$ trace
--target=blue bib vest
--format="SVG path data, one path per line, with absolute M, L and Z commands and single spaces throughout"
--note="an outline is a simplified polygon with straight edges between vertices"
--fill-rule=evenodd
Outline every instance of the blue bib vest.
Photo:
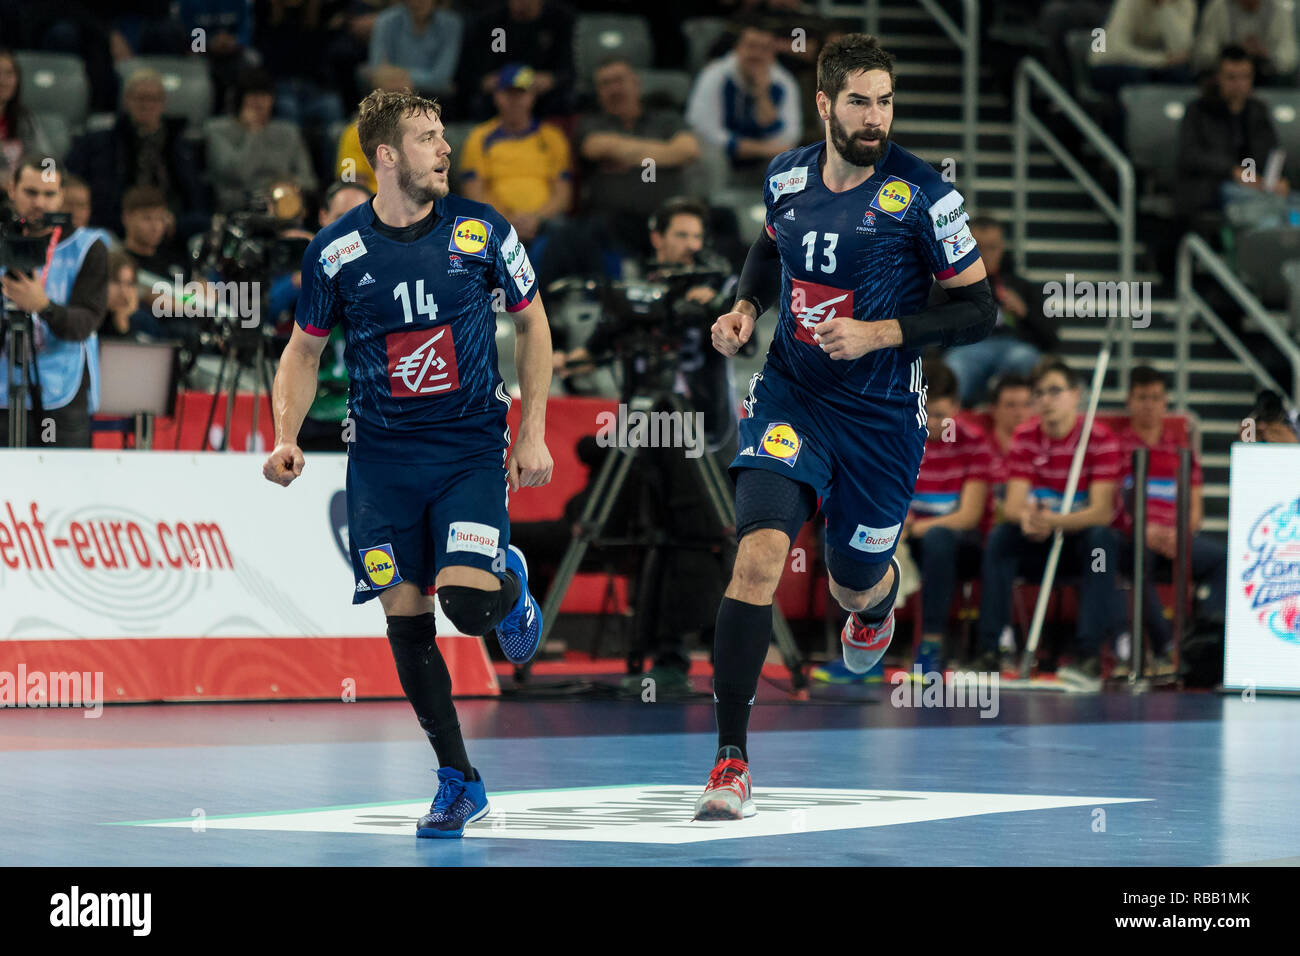
M 47 410 L 56 410 L 67 406 L 78 393 L 87 365 L 89 369 L 88 405 L 90 414 L 96 412 L 99 405 L 99 352 L 97 335 L 93 332 L 85 341 L 67 341 L 54 336 L 45 323 L 37 317 L 36 322 L 41 328 L 37 333 L 38 340 L 43 339 L 43 346 L 37 354 L 37 365 L 42 392 L 42 405 Z M 90 246 L 98 239 L 109 247 L 109 235 L 101 229 L 80 228 L 59 243 L 52 256 L 44 288 L 51 302 L 66 306 L 76 279 Z M 0 408 L 7 408 L 9 404 L 7 379 L 0 388 Z M 29 395 L 27 404 L 30 409 L 32 403 Z

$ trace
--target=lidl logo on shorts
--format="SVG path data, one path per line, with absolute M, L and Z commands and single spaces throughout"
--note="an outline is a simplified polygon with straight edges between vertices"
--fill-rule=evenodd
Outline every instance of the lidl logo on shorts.
M 486 251 L 492 230 L 492 225 L 480 219 L 462 216 L 455 219 L 452 229 L 449 251 L 456 251 L 484 259 L 488 258 Z
M 785 423 L 774 423 L 768 427 L 759 443 L 759 447 L 756 456 L 761 457 L 773 457 L 793 467 L 799 454 L 802 442 L 793 428 Z
M 454 551 L 465 551 L 490 557 L 498 555 L 499 531 L 494 527 L 478 522 L 451 522 L 446 550 L 450 553 Z
M 871 201 L 870 206 L 900 221 L 904 218 L 905 213 L 912 200 L 914 191 L 918 188 L 912 184 L 900 179 L 891 179 L 882 186 Z
M 849 543 L 851 547 L 864 552 L 873 553 L 879 553 L 887 551 L 894 544 L 902 524 L 897 524 L 887 528 L 871 528 L 859 524 Z
M 370 581 L 377 589 L 382 589 L 401 582 L 403 579 L 397 571 L 392 545 L 387 543 L 373 548 L 359 549 L 363 566 Z

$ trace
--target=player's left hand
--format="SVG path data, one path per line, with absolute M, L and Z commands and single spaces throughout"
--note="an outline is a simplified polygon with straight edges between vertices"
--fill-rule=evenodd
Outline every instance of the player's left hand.
M 512 447 L 507 466 L 507 476 L 511 492 L 518 491 L 520 487 L 538 487 L 549 483 L 552 477 L 553 461 L 544 441 L 521 436 Z
M 885 323 L 860 321 L 843 315 L 818 324 L 813 331 L 813 336 L 828 357 L 838 360 L 855 360 L 870 352 L 888 347 L 890 343 L 882 333 Z

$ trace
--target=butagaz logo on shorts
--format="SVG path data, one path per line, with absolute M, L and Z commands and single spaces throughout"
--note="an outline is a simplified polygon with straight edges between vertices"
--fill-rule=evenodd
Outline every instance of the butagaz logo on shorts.
M 461 551 L 479 554 L 490 557 L 496 557 L 499 540 L 499 531 L 495 527 L 477 522 L 454 522 L 450 524 L 447 548 L 448 552 Z
M 896 539 L 902 524 L 897 524 L 888 528 L 871 528 L 859 524 L 850 541 L 850 546 L 858 550 L 870 553 L 879 553 L 887 550 Z

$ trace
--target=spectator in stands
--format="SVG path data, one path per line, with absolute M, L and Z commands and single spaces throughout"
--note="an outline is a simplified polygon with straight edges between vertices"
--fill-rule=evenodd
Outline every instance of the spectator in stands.
M 152 290 L 153 284 L 158 280 L 171 287 L 179 274 L 182 282 L 187 281 L 190 271 L 186 251 L 168 236 L 175 223 L 160 190 L 154 187 L 131 187 L 122 199 L 123 248 L 143 275 L 141 279 L 142 284 Z M 147 304 L 152 305 L 156 294 L 150 292 L 143 295 Z
M 1243 47 L 1227 47 L 1222 51 L 1214 81 L 1209 90 L 1188 106 L 1179 128 L 1176 202 L 1182 216 L 1186 218 L 1207 210 L 1222 210 L 1227 199 L 1242 192 L 1259 195 L 1264 187 L 1264 173 L 1270 153 L 1278 146 L 1278 137 L 1266 104 L 1253 95 L 1253 65 L 1249 55 Z M 1281 176 L 1274 188 L 1279 197 L 1289 193 L 1289 182 Z
M 610 56 L 594 70 L 594 85 L 600 109 L 579 119 L 575 141 L 584 165 L 584 206 L 594 228 L 626 254 L 649 255 L 647 221 L 656 208 L 670 197 L 687 194 L 685 168 L 699 157 L 699 143 L 680 116 L 668 110 L 648 110 L 642 105 L 639 74 L 627 59 Z M 653 161 L 654 176 L 649 182 L 645 179 L 646 159 Z
M 27 153 L 51 154 L 51 144 L 37 116 L 21 103 L 22 80 L 20 68 L 16 58 L 9 49 L 0 48 L 0 178 L 7 183 L 11 180 L 14 166 Z
M 1293 80 L 1298 60 L 1294 4 L 1288 0 L 1210 0 L 1203 13 L 1193 53 L 1193 66 L 1199 70 L 1213 70 L 1220 63 L 1223 51 L 1229 47 L 1240 47 L 1252 60 L 1256 68 L 1256 81 L 1262 84 L 1288 83 Z
M 67 172 L 64 177 L 63 190 L 62 211 L 71 214 L 72 225 L 76 228 L 86 228 L 89 224 L 92 206 L 91 192 L 87 183 L 78 176 Z
M 1113 94 L 1125 85 L 1145 83 L 1192 83 L 1193 75 L 1189 66 L 1197 9 L 1195 0 L 1115 0 L 1105 24 L 1104 47 L 1090 52 L 1094 86 L 1098 91 Z
M 1010 620 L 1012 590 L 1017 574 L 1033 577 L 1042 574 L 1054 531 L 1064 531 L 1059 572 L 1078 576 L 1080 593 L 1075 666 L 1057 671 L 1063 680 L 1094 685 L 1100 680 L 1100 647 L 1115 632 L 1117 599 L 1114 573 L 1118 562 L 1118 535 L 1110 526 L 1114 517 L 1116 488 L 1121 474 L 1118 446 L 1112 433 L 1100 423 L 1094 423 L 1070 513 L 1060 513 L 1072 460 L 1082 432 L 1083 417 L 1079 413 L 1080 388 L 1076 373 L 1060 358 L 1044 357 L 1031 376 L 1036 417 L 1016 430 L 1008 457 L 1008 478 L 1003 522 L 991 531 L 984 551 L 977 670 L 998 669 L 998 640 Z
M 1176 555 L 1176 484 L 1180 450 L 1191 446 L 1183 424 L 1167 419 L 1168 399 L 1164 378 L 1151 366 L 1137 366 L 1131 370 L 1127 407 L 1130 422 L 1117 433 L 1123 477 L 1121 488 L 1122 507 L 1115 523 L 1121 534 L 1121 567 L 1131 573 L 1135 563 L 1133 451 L 1141 447 L 1148 448 L 1147 516 L 1145 539 L 1144 619 L 1155 661 L 1151 674 L 1164 675 L 1175 673 L 1170 655 L 1173 636 L 1156 587 L 1156 569 L 1172 572 L 1172 562 Z M 1222 626 L 1225 616 L 1226 586 L 1226 542 L 1209 537 L 1200 531 L 1203 520 L 1203 480 L 1200 464 L 1193 452 L 1190 480 L 1189 523 L 1192 579 L 1208 588 L 1208 598 L 1198 604 L 1198 617 L 1203 624 Z M 1116 654 L 1123 661 L 1130 656 L 1122 646 Z
M 218 212 L 228 212 L 249 207 L 250 194 L 262 189 L 273 179 L 289 176 L 304 188 L 314 189 L 317 181 L 305 144 L 297 127 L 287 121 L 271 119 L 274 102 L 274 85 L 270 75 L 262 69 L 248 71 L 241 79 L 238 87 L 236 117 L 218 117 L 209 122 L 205 132 L 209 174 L 216 196 L 216 204 Z
M 1101 27 L 1108 15 L 1111 4 L 1102 0 L 1048 0 L 1042 6 L 1037 23 L 1038 33 L 1047 48 L 1042 63 L 1064 87 L 1072 89 L 1071 56 L 1067 44 L 1067 34 L 1076 30 L 1094 30 Z M 1006 69 L 995 66 L 994 70 L 1005 75 Z
M 186 236 L 207 228 L 208 217 L 192 154 L 183 137 L 185 122 L 181 119 L 164 117 L 166 97 L 161 75 L 150 69 L 139 69 L 127 79 L 123 95 L 124 109 L 110 128 L 85 134 L 75 141 L 67 161 L 68 168 L 89 183 L 92 197 L 91 223 L 100 228 L 115 229 L 122 220 L 122 195 L 133 186 L 147 186 L 162 190 L 167 206 L 177 220 L 180 233 Z
M 449 8 L 448 0 L 404 0 L 378 14 L 370 40 L 368 67 L 372 71 L 383 65 L 393 66 L 404 74 L 397 83 L 398 87 L 408 87 L 429 95 L 449 96 L 455 92 L 455 79 L 461 53 L 464 24 L 461 14 Z
M 761 178 L 771 158 L 797 144 L 801 130 L 802 116 L 797 83 L 792 75 L 776 61 L 776 36 L 764 22 L 756 20 L 743 26 L 733 52 L 705 66 L 697 77 L 687 106 L 687 121 L 703 143 L 723 152 L 731 172 L 747 179 Z
M 352 104 L 359 102 L 370 89 L 368 84 L 362 90 L 358 85 L 357 74 L 368 59 L 370 37 L 379 14 L 395 0 L 341 0 L 324 13 L 324 31 L 327 38 L 322 45 L 321 65 L 325 75 L 329 77 L 345 103 Z
M 149 309 L 142 307 L 137 268 L 133 259 L 124 250 L 110 250 L 107 259 L 107 316 L 98 333 L 100 339 L 121 338 L 164 338 L 166 334 L 161 325 Z
M 534 119 L 536 75 L 530 66 L 510 65 L 499 71 L 495 98 L 498 116 L 475 127 L 467 137 L 461 159 L 462 194 L 473 200 L 490 203 L 511 223 L 534 261 L 542 259 L 546 242 L 545 230 L 567 211 L 572 201 L 571 155 L 567 138 L 557 126 Z
M 1044 312 L 1042 290 L 1017 276 L 1005 264 L 1005 235 L 1001 223 L 991 217 L 981 216 L 970 221 L 970 227 L 988 271 L 989 279 L 998 307 L 997 323 L 992 334 L 978 343 L 951 348 L 944 355 L 944 361 L 957 377 L 962 403 L 971 408 L 983 398 L 987 383 L 995 376 L 1011 372 L 1026 374 L 1031 371 L 1044 353 L 1054 350 L 1057 343 L 1055 324 Z
M 1003 510 L 1008 472 L 1008 458 L 1015 430 L 1032 416 L 1031 386 L 1028 377 L 1013 373 L 999 377 L 992 390 L 989 412 L 992 426 L 989 436 L 990 453 L 988 506 L 982 530 L 985 534 L 1003 520 Z
M 982 545 L 978 529 L 985 514 L 990 478 L 991 451 L 988 439 L 980 429 L 956 418 L 960 408 L 957 377 L 941 361 L 925 361 L 927 443 L 902 533 L 921 572 L 922 640 L 917 662 L 925 673 L 942 670 L 951 604 L 957 580 L 978 576 Z
M 107 235 L 98 229 L 76 229 L 61 237 L 47 255 L 44 270 L 24 271 L 10 268 L 0 280 L 0 290 L 18 310 L 32 315 L 36 374 L 40 387 L 39 405 L 29 392 L 31 412 L 27 419 L 26 446 L 85 448 L 91 447 L 90 416 L 99 403 L 97 331 L 105 316 L 107 292 Z M 23 234 L 33 238 L 53 237 L 54 227 L 43 222 L 46 215 L 61 210 L 61 167 L 47 168 L 43 156 L 32 154 L 18 161 L 8 189 L 13 212 L 24 221 Z M 4 375 L 0 393 L 0 442 L 8 445 L 9 376 Z
M 491 115 L 495 92 L 500 88 L 499 73 L 510 63 L 529 63 L 535 72 L 536 114 L 540 117 L 567 115 L 573 111 L 573 54 L 574 14 L 569 6 L 556 0 L 500 0 L 467 25 L 462 51 L 457 89 L 473 119 L 484 119 Z M 504 30 L 504 45 L 499 33 Z
M 203 53 L 213 85 L 214 101 L 220 108 L 226 104 L 229 94 L 235 87 L 242 69 L 251 62 L 253 24 L 253 4 L 242 0 L 179 0 L 177 7 L 178 18 L 187 42 L 184 50 L 176 50 L 178 55 L 185 51 Z M 284 6 L 284 0 L 273 0 L 272 7 Z M 202 38 L 202 48 L 194 49 L 197 38 Z
M 1247 417 L 1242 436 L 1242 441 L 1258 441 L 1266 443 L 1300 443 L 1300 424 L 1294 411 L 1288 413 L 1278 393 L 1270 390 L 1261 390 L 1257 397 L 1256 404 Z M 1253 433 L 1248 431 L 1253 423 Z

